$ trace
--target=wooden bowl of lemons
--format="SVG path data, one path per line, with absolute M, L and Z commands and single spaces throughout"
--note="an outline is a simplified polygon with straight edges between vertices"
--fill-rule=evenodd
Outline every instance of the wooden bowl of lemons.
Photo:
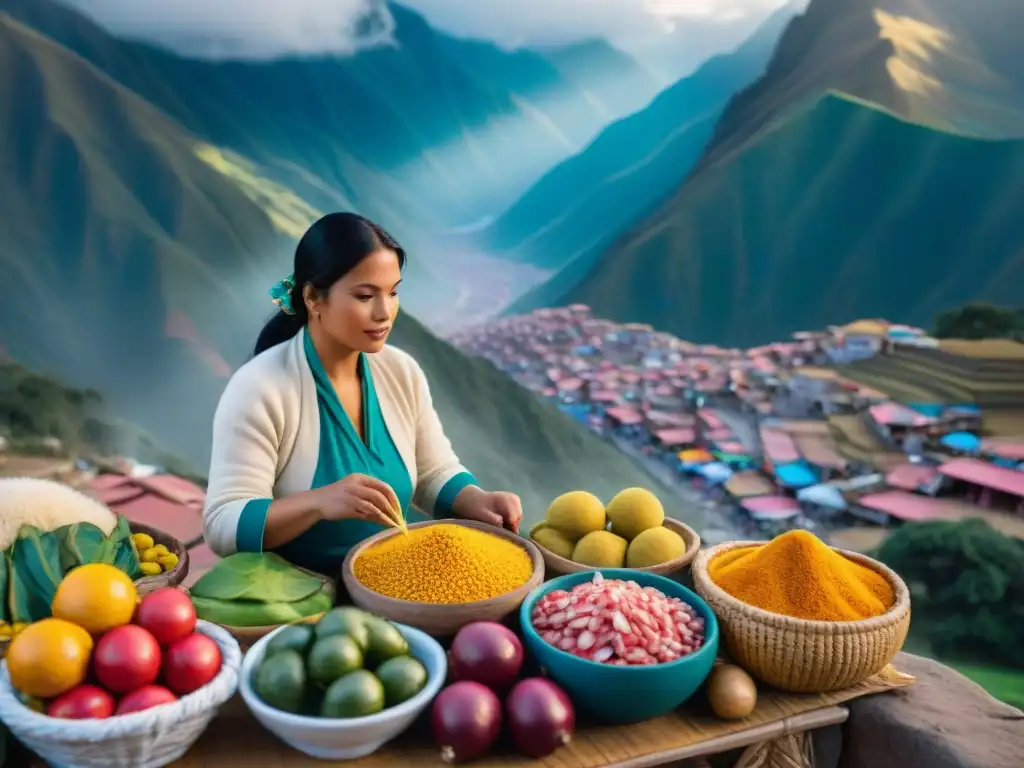
M 581 572 L 613 567 L 620 567 L 667 576 L 674 574 L 690 564 L 700 549 L 701 541 L 697 531 L 680 521 L 665 517 L 663 507 L 655 495 L 646 489 L 631 488 L 617 494 L 606 506 L 596 497 L 584 491 L 575 491 L 557 497 L 549 507 L 545 520 L 533 526 L 529 532 L 529 539 L 538 547 L 545 561 L 545 570 L 549 575 Z

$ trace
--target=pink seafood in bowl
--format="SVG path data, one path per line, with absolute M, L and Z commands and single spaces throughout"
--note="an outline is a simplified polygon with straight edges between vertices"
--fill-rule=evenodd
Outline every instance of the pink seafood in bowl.
M 690 605 L 677 598 L 670 598 L 654 587 L 645 587 L 632 580 L 605 579 L 599 571 L 592 581 L 578 584 L 570 591 L 554 590 L 539 600 L 532 611 L 531 622 L 540 637 L 550 645 L 589 661 L 614 665 L 649 665 L 674 661 L 700 649 L 704 641 L 704 621 Z

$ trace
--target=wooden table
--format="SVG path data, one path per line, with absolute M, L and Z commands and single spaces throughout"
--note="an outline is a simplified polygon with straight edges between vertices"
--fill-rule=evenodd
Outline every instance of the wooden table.
M 631 726 L 602 727 L 582 723 L 570 745 L 543 759 L 535 761 L 518 756 L 504 744 L 496 747 L 491 756 L 471 763 L 482 768 L 514 768 L 530 766 L 549 768 L 645 768 L 674 765 L 685 759 L 712 755 L 844 722 L 849 715 L 846 706 L 835 705 L 775 718 L 785 710 L 769 701 L 768 706 L 743 723 L 725 723 L 696 708 Z M 237 697 L 225 707 L 206 733 L 187 755 L 175 764 L 173 768 L 310 768 L 335 765 L 350 768 L 441 768 L 445 767 L 430 739 L 422 719 L 400 738 L 372 755 L 357 760 L 332 762 L 309 758 L 285 745 L 259 726 Z M 768 722 L 761 721 L 767 717 L 776 717 Z

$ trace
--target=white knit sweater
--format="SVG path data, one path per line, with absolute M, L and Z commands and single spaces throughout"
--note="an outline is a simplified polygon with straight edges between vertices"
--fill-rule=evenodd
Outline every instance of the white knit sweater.
M 214 418 L 212 452 L 206 501 L 203 517 L 205 539 L 213 551 L 222 557 L 236 552 L 236 534 L 241 511 L 251 499 L 280 498 L 310 489 L 319 459 L 320 425 L 316 386 L 303 349 L 303 333 L 262 353 L 241 367 L 232 377 L 222 395 Z M 366 355 L 384 420 L 414 484 L 413 505 L 432 515 L 437 495 L 448 480 L 465 470 L 456 456 L 435 411 L 424 372 L 409 354 L 387 345 L 379 354 Z

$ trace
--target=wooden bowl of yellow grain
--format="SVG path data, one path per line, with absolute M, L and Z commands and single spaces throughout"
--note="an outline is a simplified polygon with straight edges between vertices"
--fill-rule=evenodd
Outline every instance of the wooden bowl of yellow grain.
M 462 627 L 475 621 L 501 621 L 517 610 L 530 591 L 543 582 L 545 573 L 544 560 L 535 544 L 522 536 L 497 527 L 473 521 L 453 520 L 435 520 L 408 525 L 409 532 L 437 525 L 456 525 L 475 529 L 511 542 L 525 551 L 530 560 L 532 571 L 525 583 L 509 592 L 487 599 L 461 603 L 423 603 L 395 598 L 376 592 L 359 581 L 355 574 L 355 562 L 368 549 L 394 536 L 404 536 L 398 529 L 386 530 L 363 541 L 350 550 L 342 565 L 342 581 L 353 604 L 369 612 L 392 621 L 415 627 L 435 637 L 450 637 Z

